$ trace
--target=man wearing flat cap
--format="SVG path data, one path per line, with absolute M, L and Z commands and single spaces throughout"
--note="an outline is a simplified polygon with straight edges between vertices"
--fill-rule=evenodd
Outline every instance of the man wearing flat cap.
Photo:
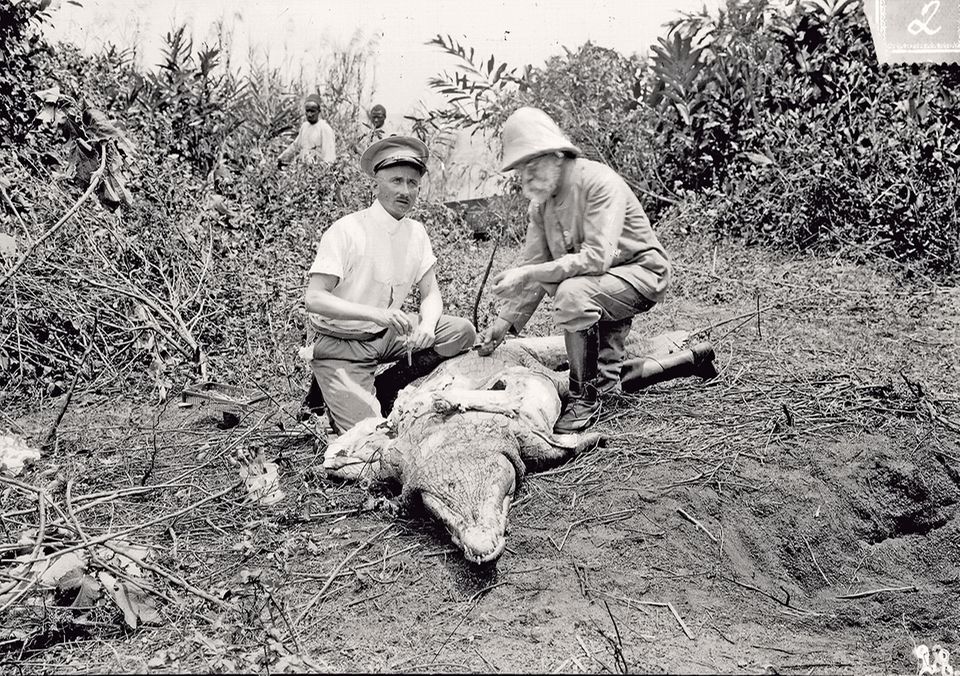
M 306 120 L 302 123 L 298 135 L 281 154 L 277 161 L 278 167 L 289 163 L 295 159 L 308 164 L 313 164 L 319 162 L 332 163 L 336 160 L 335 139 L 334 131 L 328 123 L 320 118 L 321 97 L 316 94 L 311 94 L 306 97 L 304 104 L 304 112 Z
M 525 196 L 530 199 L 525 246 L 517 266 L 495 276 L 493 292 L 506 300 L 496 319 L 482 334 L 479 354 L 490 355 L 510 331 L 520 332 L 547 292 L 553 296 L 554 322 L 563 330 L 569 365 L 569 397 L 554 430 L 558 433 L 580 432 L 598 420 L 603 396 L 621 392 L 621 375 L 625 385 L 629 375 L 621 372 L 625 342 L 633 317 L 652 308 L 666 294 L 671 270 L 670 262 L 640 203 L 621 176 L 603 164 L 580 157 L 581 153 L 546 113 L 533 107 L 518 108 L 505 122 L 502 131 L 503 171 L 518 171 Z M 662 369 L 664 378 L 680 375 L 702 375 L 679 363 Z
M 427 147 L 416 138 L 396 136 L 374 142 L 361 156 L 361 169 L 376 180 L 376 199 L 370 207 L 339 219 L 323 233 L 310 274 L 304 302 L 317 335 L 310 365 L 323 394 L 334 431 L 343 433 L 365 418 L 387 415 L 398 390 L 445 360 L 469 349 L 475 343 L 475 330 L 470 321 L 442 314 L 442 300 L 435 272 L 436 259 L 424 225 L 406 216 L 416 203 L 428 156 Z M 409 314 L 400 309 L 415 284 L 420 296 L 419 315 Z M 379 376 L 375 376 L 378 364 L 397 362 Z

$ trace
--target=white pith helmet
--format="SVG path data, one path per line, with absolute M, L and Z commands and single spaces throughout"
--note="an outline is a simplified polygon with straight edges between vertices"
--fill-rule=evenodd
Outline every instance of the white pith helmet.
M 579 148 L 571 143 L 558 126 L 544 111 L 531 107 L 522 107 L 510 115 L 504 123 L 501 135 L 503 151 L 502 166 L 501 171 L 505 172 L 514 169 L 519 165 L 537 156 L 555 152 L 569 153 L 578 156 L 582 154 Z

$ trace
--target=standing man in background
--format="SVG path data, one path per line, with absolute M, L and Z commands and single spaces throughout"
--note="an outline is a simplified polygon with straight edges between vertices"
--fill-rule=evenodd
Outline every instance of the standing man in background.
M 386 116 L 386 111 L 384 106 L 380 104 L 376 104 L 371 107 L 367 113 L 367 121 L 360 122 L 361 133 L 358 135 L 356 145 L 358 154 L 360 153 L 371 144 L 388 136 L 384 127 Z
M 493 293 L 507 300 L 494 321 L 482 334 L 479 354 L 490 355 L 510 331 L 520 332 L 547 292 L 554 297 L 554 321 L 563 331 L 569 366 L 570 395 L 554 429 L 558 433 L 580 432 L 599 420 L 602 396 L 621 392 L 621 373 L 625 343 L 634 316 L 648 311 L 665 296 L 672 267 L 639 201 L 621 176 L 606 165 L 580 157 L 581 153 L 545 112 L 524 106 L 507 118 L 502 129 L 503 171 L 517 170 L 525 197 L 530 199 L 526 240 L 518 265 L 495 276 Z M 689 374 L 689 365 L 678 364 L 661 370 L 663 376 L 694 375 L 710 376 L 713 364 Z M 713 358 L 712 349 L 709 354 L 689 356 L 698 365 Z M 637 373 L 624 374 L 625 378 L 637 378 Z
M 371 130 L 371 134 L 377 137 L 373 140 L 378 140 L 384 136 L 385 130 L 383 129 L 386 118 L 386 111 L 384 106 L 380 104 L 375 104 L 370 110 L 368 114 Z
M 278 168 L 296 159 L 307 164 L 313 164 L 317 162 L 332 163 L 336 160 L 335 139 L 334 131 L 328 123 L 320 118 L 321 97 L 317 94 L 311 94 L 306 97 L 304 104 L 304 112 L 306 120 L 301 126 L 297 136 L 277 159 Z

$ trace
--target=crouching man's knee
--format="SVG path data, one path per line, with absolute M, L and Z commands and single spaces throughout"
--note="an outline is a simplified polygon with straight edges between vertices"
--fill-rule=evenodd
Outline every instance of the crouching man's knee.
M 599 321 L 601 316 L 601 310 L 595 299 L 595 283 L 591 278 L 583 277 L 573 277 L 563 281 L 558 285 L 554 299 L 553 307 L 554 321 L 557 327 L 563 331 L 574 332 L 583 330 Z
M 436 334 L 436 339 L 433 349 L 443 357 L 452 357 L 469 349 L 476 343 L 476 329 L 470 321 L 462 318 L 443 315 L 438 323 Z

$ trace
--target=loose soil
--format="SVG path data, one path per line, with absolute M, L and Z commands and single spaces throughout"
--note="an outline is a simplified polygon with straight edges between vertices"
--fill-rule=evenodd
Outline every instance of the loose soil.
M 888 270 L 814 257 L 783 258 L 733 245 L 711 246 L 676 243 L 677 279 L 670 298 L 634 324 L 644 336 L 679 328 L 713 341 L 721 376 L 710 382 L 676 381 L 610 403 L 599 426 L 608 444 L 559 467 L 524 479 L 511 514 L 507 551 L 495 567 L 478 570 L 464 563 L 440 527 L 415 509 L 395 516 L 381 489 L 332 483 L 321 474 L 323 439 L 315 440 L 293 420 L 299 397 L 277 383 L 269 402 L 229 430 L 217 429 L 220 413 L 205 406 L 184 408 L 89 396 L 75 399 L 61 425 L 58 448 L 22 479 L 33 484 L 72 480 L 72 496 L 179 480 L 142 496 L 118 496 L 81 516 L 89 538 L 183 509 L 240 479 L 227 457 L 258 450 L 279 463 L 285 499 L 270 508 L 249 506 L 240 489 L 129 537 L 154 548 L 156 563 L 223 601 L 221 609 L 154 575 L 150 582 L 163 594 L 157 625 L 128 630 L 115 608 L 103 602 L 85 615 L 55 607 L 24 606 L 9 612 L 0 641 L 3 670 L 164 672 L 301 670 L 437 672 L 912 673 L 917 667 L 911 650 L 918 644 L 960 648 L 960 520 L 956 517 L 960 493 L 960 293 Z M 38 435 L 57 414 L 54 408 L 3 420 L 15 430 Z M 11 539 L 36 516 L 3 518 Z M 541 308 L 533 331 L 549 331 L 548 313 Z M 4 512 L 23 498 L 8 489 Z

